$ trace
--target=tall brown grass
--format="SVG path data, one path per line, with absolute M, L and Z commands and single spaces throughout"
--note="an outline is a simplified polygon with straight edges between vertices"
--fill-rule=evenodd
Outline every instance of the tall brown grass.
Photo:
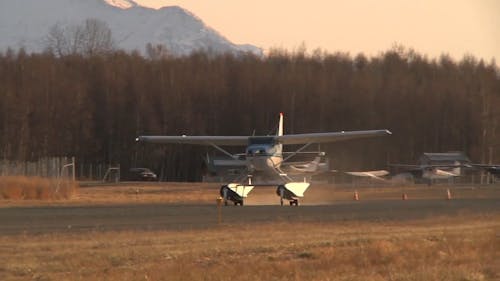
M 118 232 L 64 233 L 41 235 L 0 236 L 0 244 L 4 246 L 0 254 L 0 278 L 4 274 L 6 280 L 265 280 L 400 280 L 404 281 L 453 280 L 473 281 L 496 280 L 500 277 L 499 267 L 498 216 L 488 218 L 474 217 L 465 219 L 441 220 L 437 223 L 433 220 L 423 221 L 415 224 L 383 223 L 343 223 L 327 224 L 303 223 L 293 224 L 229 225 L 214 229 L 176 232 Z
M 69 181 L 59 181 L 55 179 L 49 179 L 37 177 L 11 176 L 0 177 L 0 199 L 17 200 L 40 200 L 63 199 L 70 199 L 76 191 L 78 186 L 75 182 Z

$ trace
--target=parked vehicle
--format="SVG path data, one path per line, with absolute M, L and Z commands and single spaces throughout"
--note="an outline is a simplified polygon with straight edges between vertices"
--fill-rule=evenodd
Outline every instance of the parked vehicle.
M 129 171 L 129 176 L 130 180 L 143 181 L 157 181 L 157 175 L 149 169 L 147 168 L 131 168 Z

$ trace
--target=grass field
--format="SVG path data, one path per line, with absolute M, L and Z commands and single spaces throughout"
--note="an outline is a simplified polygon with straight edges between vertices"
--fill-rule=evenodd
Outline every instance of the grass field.
M 37 177 L 11 176 L 0 176 L 0 199 L 13 201 L 26 200 L 45 200 L 43 201 L 52 200 L 69 199 L 78 191 L 78 184 L 74 182 L 64 180 L 63 182 L 56 179 L 49 179 Z
M 215 200 L 219 195 L 220 184 L 214 183 L 163 183 L 129 182 L 113 184 L 91 183 L 80 183 L 80 188 L 73 185 L 68 185 L 68 189 L 59 197 L 53 195 L 53 189 L 45 188 L 50 191 L 41 196 L 41 200 L 34 197 L 23 196 L 22 188 L 17 185 L 8 185 L 6 181 L 0 181 L 0 201 L 0 207 L 5 206 L 55 205 L 118 204 L 164 203 L 169 204 L 215 204 Z M 300 202 L 306 204 L 327 204 L 338 201 L 353 200 L 354 190 L 358 191 L 360 200 L 378 200 L 382 199 L 401 200 L 404 192 L 409 200 L 418 199 L 447 199 L 447 189 L 450 189 L 453 199 L 468 198 L 500 198 L 500 185 L 468 186 L 459 186 L 437 185 L 433 186 L 421 185 L 397 186 L 344 185 L 322 184 L 312 184 Z M 276 187 L 271 186 L 255 188 L 246 200 L 246 204 L 252 205 L 279 204 L 279 199 L 275 194 Z M 25 189 L 36 195 L 36 185 L 30 184 L 28 180 L 20 179 L 24 183 Z M 9 186 L 9 192 L 14 194 L 9 196 L 2 196 L 1 192 L 7 193 L 5 186 Z M 49 186 L 49 183 L 36 178 L 36 182 Z
M 94 232 L 75 234 L 0 236 L 0 280 L 7 280 L 465 280 L 498 280 L 500 276 L 500 216 L 444 218 L 408 222 L 362 223 L 349 222 L 336 224 L 291 224 L 285 223 L 244 226 L 225 225 L 207 230 L 170 232 Z
M 439 215 L 419 220 L 356 221 L 294 222 L 289 220 L 272 223 L 226 223 L 204 229 L 175 231 L 93 231 L 71 232 L 58 231 L 47 234 L 0 235 L 0 280 L 404 280 L 458 280 L 463 281 L 500 280 L 500 214 L 496 212 L 490 214 L 465 212 L 450 216 Z M 0 200 L 0 206 L 4 208 L 37 205 L 92 205 L 160 203 L 169 204 L 214 204 L 220 187 L 216 184 L 186 183 L 151 184 L 142 183 L 125 183 L 117 185 L 85 185 L 69 199 L 23 200 L 8 199 Z M 468 198 L 487 198 L 500 199 L 499 186 L 479 187 L 420 186 L 398 187 L 366 187 L 315 185 L 306 194 L 304 205 L 352 200 L 353 190 L 357 189 L 362 200 L 401 200 L 401 193 L 407 193 L 409 200 L 430 199 L 446 200 L 446 189 L 451 188 L 453 199 Z M 279 204 L 273 188 L 261 188 L 252 193 L 246 202 L 250 205 Z

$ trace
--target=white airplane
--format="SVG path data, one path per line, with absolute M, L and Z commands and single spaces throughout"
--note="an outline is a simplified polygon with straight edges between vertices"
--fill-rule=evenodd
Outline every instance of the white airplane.
M 470 168 L 480 169 L 484 171 L 485 171 L 493 176 L 492 181 L 493 182 L 494 182 L 496 177 L 496 179 L 500 179 L 500 165 L 498 164 L 469 164 Z
M 305 192 L 310 185 L 308 182 L 295 182 L 289 177 L 281 169 L 282 164 L 305 149 L 312 144 L 334 142 L 355 139 L 391 135 L 390 131 L 386 130 L 347 131 L 318 133 L 295 134 L 283 135 L 283 113 L 280 113 L 279 125 L 276 135 L 256 136 L 189 136 L 185 135 L 177 136 L 139 136 L 135 141 L 159 144 L 177 143 L 181 144 L 202 145 L 211 146 L 234 159 L 241 159 L 241 155 L 233 155 L 225 150 L 220 146 L 246 146 L 245 157 L 247 174 L 231 183 L 222 186 L 220 192 L 226 206 L 228 200 L 233 201 L 235 205 L 243 205 L 245 199 L 248 195 L 255 185 L 252 184 L 252 176 L 257 173 L 264 173 L 271 174 L 281 179 L 282 184 L 278 185 L 276 192 L 280 198 L 281 206 L 284 199 L 289 200 L 290 205 L 298 205 L 298 199 L 303 197 Z M 300 148 L 293 152 L 283 152 L 283 145 L 298 145 L 303 144 Z
M 434 180 L 444 179 L 448 179 L 461 176 L 461 168 L 467 166 L 461 165 L 458 161 L 453 164 L 448 164 L 438 165 L 440 164 L 432 165 L 422 165 L 400 164 L 390 164 L 390 166 L 408 168 L 404 173 L 400 173 L 399 175 L 404 174 L 411 174 L 415 178 L 420 178 L 426 180 L 427 184 L 431 185 Z
M 382 181 L 386 181 L 386 179 L 382 177 L 389 175 L 389 172 L 386 170 L 376 170 L 374 171 L 358 171 L 344 172 L 347 174 L 358 177 L 372 178 L 373 179 Z
M 290 168 L 290 172 L 306 173 L 312 173 L 310 174 L 325 172 L 329 171 L 329 164 L 327 163 L 322 163 L 321 161 L 321 157 L 317 156 L 312 161 L 304 163 L 290 163 L 289 166 Z

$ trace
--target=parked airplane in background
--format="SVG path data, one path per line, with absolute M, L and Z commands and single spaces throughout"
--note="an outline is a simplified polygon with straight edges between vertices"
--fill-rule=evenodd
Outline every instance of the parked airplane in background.
M 420 165 L 398 164 L 390 164 L 390 166 L 396 167 L 405 168 L 405 171 L 396 175 L 396 176 L 407 173 L 412 175 L 414 179 L 424 179 L 430 186 L 434 180 L 444 179 L 448 179 L 461 176 L 461 168 L 466 166 L 462 165 L 458 162 L 454 162 L 456 163 L 452 165 Z
M 474 168 L 478 168 L 485 171 L 498 179 L 500 179 L 500 165 L 492 164 L 470 164 L 470 166 Z
M 385 130 L 349 131 L 318 133 L 297 134 L 283 135 L 283 115 L 281 112 L 278 129 L 276 135 L 255 136 L 139 136 L 135 141 L 160 144 L 174 143 L 211 146 L 234 159 L 240 159 L 240 155 L 234 155 L 221 148 L 221 146 L 246 146 L 245 159 L 247 173 L 233 182 L 222 186 L 220 192 L 226 205 L 228 200 L 233 201 L 235 205 L 243 205 L 244 199 L 255 186 L 252 182 L 253 175 L 257 173 L 265 173 L 273 175 L 281 179 L 282 184 L 279 184 L 276 191 L 283 206 L 283 199 L 289 200 L 290 205 L 298 205 L 298 199 L 304 196 L 304 193 L 311 184 L 307 182 L 295 182 L 281 169 L 282 165 L 292 157 L 301 152 L 312 144 L 321 143 L 328 143 L 356 139 L 390 135 L 391 131 Z M 294 152 L 283 152 L 283 145 L 303 145 Z M 300 169 L 307 169 L 310 167 L 297 167 Z
M 289 163 L 289 166 L 288 173 L 313 174 L 327 172 L 329 172 L 329 163 L 327 162 L 321 162 L 321 156 L 316 156 L 313 160 L 309 162 L 297 163 Z
M 377 170 L 373 171 L 361 171 L 343 172 L 352 176 L 369 178 L 382 181 L 386 181 L 386 179 L 382 177 L 389 175 L 389 172 L 386 170 Z

